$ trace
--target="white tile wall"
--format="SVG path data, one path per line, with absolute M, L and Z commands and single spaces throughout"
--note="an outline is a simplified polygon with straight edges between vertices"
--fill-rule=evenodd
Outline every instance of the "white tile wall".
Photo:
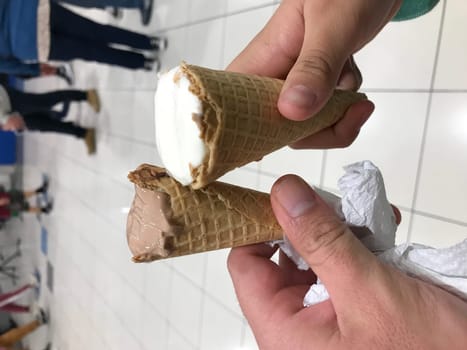
M 215 69 L 222 69 L 222 62 L 223 50 L 221 49 L 224 45 L 224 30 L 225 22 L 224 18 L 221 18 L 188 26 L 186 27 L 187 37 L 184 60 L 191 63 L 204 66 Z
M 227 249 L 211 252 L 207 254 L 206 277 L 204 285 L 204 291 L 213 299 L 224 306 L 229 312 L 238 318 L 242 316 L 242 313 L 237 301 L 233 287 L 233 285 L 229 277 L 225 272 L 226 263 L 229 250 Z M 206 316 L 204 320 L 207 320 Z
M 256 8 L 252 10 L 231 15 L 225 18 L 225 35 L 224 37 L 225 43 L 223 59 L 224 59 L 223 66 L 227 66 L 245 47 L 255 36 L 267 22 L 273 13 L 273 6 L 266 6 L 264 7 Z
M 159 313 L 156 310 L 152 305 L 146 304 L 142 312 L 142 336 L 141 343 L 145 349 L 159 349 L 163 350 L 167 349 L 169 325 L 166 319 Z
M 230 14 L 237 12 L 247 11 L 253 9 L 257 7 L 263 7 L 269 5 L 274 4 L 279 2 L 279 0 L 274 0 L 276 1 L 270 0 L 227 0 L 227 12 Z
M 359 65 L 363 75 L 363 88 L 372 89 L 429 89 L 433 72 L 433 66 L 436 54 L 437 41 L 442 14 L 442 4 L 438 4 L 431 12 L 426 15 L 410 21 L 389 23 L 373 41 L 356 55 L 356 61 Z
M 169 302 L 169 308 L 168 317 L 171 328 L 183 336 L 185 340 L 194 346 L 198 346 L 200 339 L 200 333 L 203 310 L 203 292 L 199 287 L 179 273 L 174 273 L 172 279 L 172 286 L 170 299 L 166 302 Z
M 34 187 L 40 180 L 40 171 L 47 171 L 51 178 L 51 190 L 57 203 L 53 214 L 42 221 L 49 231 L 49 259 L 55 267 L 55 290 L 48 295 L 52 315 L 51 334 L 57 349 L 141 350 L 232 349 L 257 349 L 254 337 L 242 316 L 226 267 L 227 250 L 146 265 L 132 264 L 125 240 L 125 212 L 130 204 L 133 190 L 126 178 L 127 173 L 143 162 L 160 163 L 155 147 L 152 96 L 157 80 L 154 74 L 76 63 L 77 87 L 98 87 L 102 97 L 103 111 L 99 116 L 92 115 L 83 108 L 74 108 L 73 117 L 98 126 L 98 155 L 88 158 L 83 142 L 62 136 L 30 134 L 25 137 L 25 182 Z M 463 0 L 441 1 L 433 12 L 419 19 L 403 23 L 390 24 L 377 39 L 356 55 L 365 77 L 364 88 L 378 107 L 354 144 L 346 150 L 304 151 L 282 150 L 224 176 L 222 180 L 266 191 L 279 176 L 286 173 L 298 173 L 312 183 L 334 190 L 343 165 L 363 159 L 373 160 L 383 170 L 390 200 L 402 208 L 403 220 L 396 239 L 401 243 L 407 239 L 437 246 L 445 246 L 467 237 L 466 193 L 467 163 L 467 44 L 465 40 L 467 5 Z M 119 23 L 98 11 L 82 12 L 87 15 L 150 33 L 162 31 L 169 37 L 169 50 L 161 56 L 165 70 L 183 60 L 218 68 L 226 66 L 270 18 L 279 1 L 247 1 L 157 0 L 150 27 L 141 27 L 138 14 L 127 11 Z M 38 236 L 39 225 L 17 222 L 16 228 Z M 64 86 L 51 79 L 48 88 Z
M 343 174 L 342 167 L 347 164 L 366 159 L 370 160 L 380 168 L 385 176 L 388 197 L 396 204 L 406 207 L 411 207 L 414 193 L 418 162 L 422 142 L 423 126 L 426 116 L 428 97 L 428 93 L 373 93 L 368 96 L 376 105 L 375 111 L 362 130 L 357 140 L 349 147 L 344 149 L 327 151 L 326 166 L 324 176 L 324 185 L 329 188 L 336 188 L 338 178 Z
M 170 47 L 168 50 L 161 54 L 161 65 L 162 71 L 167 71 L 172 68 L 176 65 L 183 60 L 186 60 L 185 53 L 186 55 L 186 48 L 185 50 L 187 30 L 186 26 L 170 30 L 163 33 L 167 37 Z
M 463 0 L 450 0 L 446 2 L 446 14 L 445 14 L 441 45 L 439 55 L 439 61 L 436 75 L 435 88 L 440 89 L 467 89 L 467 40 L 465 36 L 460 34 L 465 29 L 465 19 L 467 15 L 467 8 Z
M 433 93 L 432 102 L 427 131 L 417 199 L 416 209 L 426 212 L 433 213 L 444 217 L 467 222 L 467 214 L 464 209 L 467 205 L 467 197 L 463 194 L 467 193 L 467 185 L 465 180 L 467 175 L 467 167 L 462 165 L 467 163 L 467 138 L 467 93 Z
M 193 0 L 190 4 L 190 9 L 189 16 L 190 22 L 194 22 L 207 19 L 221 16 L 226 14 L 226 10 L 227 4 L 227 0 L 219 0 L 215 1 L 207 0 L 201 0 L 194 2 Z
M 185 24 L 189 22 L 190 9 L 192 1 L 188 0 L 158 0 L 158 3 L 153 12 L 153 16 L 151 22 L 155 24 L 155 29 L 158 30 L 177 27 Z
M 448 247 L 457 243 L 466 238 L 467 225 L 465 223 L 455 222 L 451 222 L 434 217 L 423 215 L 414 214 L 412 234 L 411 240 L 415 242 L 422 242 L 427 245 L 441 248 Z M 441 235 L 442 239 L 439 239 Z
M 209 298 L 206 298 L 204 304 L 204 310 L 202 322 L 200 349 L 219 349 L 238 350 L 240 346 L 242 338 L 243 320 L 239 317 L 226 310 L 224 306 Z M 213 318 L 217 320 L 217 322 L 212 322 Z

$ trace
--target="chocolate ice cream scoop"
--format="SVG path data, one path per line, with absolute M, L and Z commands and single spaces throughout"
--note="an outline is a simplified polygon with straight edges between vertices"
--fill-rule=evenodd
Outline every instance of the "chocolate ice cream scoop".
M 128 216 L 127 225 L 127 238 L 130 250 L 136 256 L 155 256 L 166 257 L 169 255 L 172 242 L 172 238 L 176 232 L 177 227 L 169 222 L 173 214 L 170 204 L 170 198 L 168 194 L 162 192 L 145 189 L 135 185 L 135 195 L 131 209 Z

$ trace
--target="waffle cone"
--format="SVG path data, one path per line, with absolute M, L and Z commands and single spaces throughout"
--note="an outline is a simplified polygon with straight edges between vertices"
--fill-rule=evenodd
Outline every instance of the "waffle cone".
M 183 186 L 167 174 L 165 169 L 143 163 L 137 170 L 130 173 L 128 177 L 135 185 L 145 189 L 162 192 L 169 195 L 172 212 L 171 223 L 179 228 L 178 232 L 166 243 L 167 252 L 166 256 L 148 253 L 132 257 L 135 262 L 145 262 L 184 255 L 275 240 L 283 238 L 283 231 L 275 219 L 268 194 L 220 182 L 215 182 L 199 190 Z
M 350 106 L 356 102 L 367 98 L 364 94 L 348 91 L 336 90 L 331 98 L 324 108 L 312 118 L 305 121 L 292 121 L 282 116 L 277 109 L 277 102 L 284 81 L 272 78 L 222 71 L 218 71 L 183 63 L 180 68 L 190 81 L 190 90 L 202 101 L 203 115 L 195 119 L 200 129 L 200 135 L 207 148 L 207 153 L 201 165 L 191 169 L 193 180 L 192 187 L 196 189 L 201 188 L 214 181 L 229 171 L 253 161 L 258 161 L 264 156 L 285 146 L 317 132 L 336 123 Z

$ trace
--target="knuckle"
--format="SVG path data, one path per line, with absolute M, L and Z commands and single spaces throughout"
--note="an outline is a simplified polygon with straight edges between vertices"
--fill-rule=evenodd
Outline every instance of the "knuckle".
M 305 53 L 299 60 L 296 67 L 297 71 L 302 73 L 311 74 L 323 80 L 327 80 L 333 76 L 334 71 L 331 63 L 332 61 L 324 51 L 320 50 L 313 50 Z
M 309 222 L 304 222 L 300 218 L 295 221 L 293 225 L 295 226 L 295 233 L 302 245 L 302 251 L 304 255 L 314 260 L 312 262 L 315 266 L 324 264 L 329 257 L 339 254 L 338 248 L 339 242 L 346 233 L 347 231 L 347 227 L 344 222 L 339 221 L 333 216 L 324 216 Z

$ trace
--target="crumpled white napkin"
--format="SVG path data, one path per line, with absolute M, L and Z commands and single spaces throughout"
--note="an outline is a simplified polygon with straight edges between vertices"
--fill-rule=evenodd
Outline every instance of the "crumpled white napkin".
M 395 234 L 397 226 L 392 208 L 386 197 L 384 182 L 380 171 L 371 161 L 362 161 L 344 167 L 345 173 L 338 181 L 338 185 L 342 198 L 325 191 L 314 188 L 324 200 L 335 210 L 339 217 L 345 220 L 352 230 L 365 246 L 378 256 L 380 260 L 393 266 L 410 275 L 439 286 L 467 300 L 467 239 L 460 243 L 449 248 L 437 249 L 417 244 L 405 244 L 395 247 Z M 329 294 L 319 279 L 316 284 L 312 285 L 304 298 L 303 305 L 308 306 L 313 305 L 329 299 Z M 306 270 L 310 268 L 294 249 L 285 236 L 283 241 L 274 241 L 296 264 L 299 269 Z

